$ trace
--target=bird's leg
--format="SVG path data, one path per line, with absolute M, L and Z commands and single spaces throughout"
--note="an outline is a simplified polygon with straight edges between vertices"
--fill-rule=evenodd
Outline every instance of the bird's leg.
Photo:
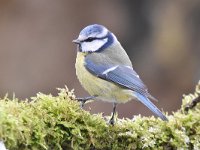
M 115 122 L 114 118 L 115 120 L 114 115 L 115 117 L 117 103 L 113 103 L 113 110 L 111 118 L 109 122 L 109 124 L 114 125 Z
M 80 98 L 76 98 L 77 101 L 81 102 L 80 107 L 83 108 L 86 101 L 90 100 L 97 97 L 98 96 L 87 96 L 89 97 Z

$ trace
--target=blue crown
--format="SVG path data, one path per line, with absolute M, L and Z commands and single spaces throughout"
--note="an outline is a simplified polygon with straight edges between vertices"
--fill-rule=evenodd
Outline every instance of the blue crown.
M 80 33 L 81 35 L 88 36 L 95 33 L 97 35 L 102 33 L 104 28 L 106 28 L 104 26 L 96 24 L 92 24 L 94 25 L 90 25 L 84 28 Z

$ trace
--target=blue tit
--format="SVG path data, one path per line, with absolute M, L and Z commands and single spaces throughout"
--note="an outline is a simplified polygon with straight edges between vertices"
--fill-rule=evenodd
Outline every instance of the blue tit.
M 77 39 L 72 41 L 77 45 L 77 55 L 75 67 L 76 69 L 76 74 L 81 84 L 85 89 L 92 96 L 81 100 L 84 102 L 90 98 L 95 99 L 100 99 L 104 101 L 113 103 L 113 109 L 112 116 L 110 120 L 110 124 L 114 124 L 114 117 L 116 110 L 116 105 L 119 103 L 125 103 L 133 99 L 138 100 L 151 110 L 152 112 L 163 120 L 167 120 L 166 116 L 149 100 L 152 99 L 156 99 L 150 95 L 148 91 L 146 86 L 140 78 L 138 74 L 133 70 L 132 64 L 127 54 L 119 42 L 114 34 L 105 27 L 97 24 L 93 24 L 86 27 L 81 31 Z

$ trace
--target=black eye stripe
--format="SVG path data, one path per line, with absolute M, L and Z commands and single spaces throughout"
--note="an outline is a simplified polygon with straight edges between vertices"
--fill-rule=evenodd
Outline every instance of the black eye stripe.
M 94 40 L 95 40 L 95 38 L 89 37 L 89 38 L 83 41 L 87 42 L 90 42 Z
M 92 42 L 92 41 L 97 39 L 98 40 L 104 39 L 107 38 L 107 37 L 109 33 L 108 31 L 108 34 L 105 36 L 100 38 L 94 37 L 90 37 L 84 40 L 84 42 Z
M 98 38 L 91 38 L 91 37 L 83 41 L 86 42 L 91 42 L 95 40 L 99 40 L 107 38 L 108 37 Z

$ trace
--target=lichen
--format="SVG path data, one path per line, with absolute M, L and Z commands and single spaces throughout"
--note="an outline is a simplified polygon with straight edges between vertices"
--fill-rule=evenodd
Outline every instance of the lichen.
M 172 115 L 167 116 L 169 120 L 168 122 L 162 121 L 161 119 L 153 117 L 146 117 L 136 116 L 132 119 L 125 118 L 121 119 L 118 118 L 116 123 L 113 127 L 107 123 L 108 117 L 101 114 L 97 114 L 93 115 L 79 107 L 80 105 L 75 99 L 73 92 L 68 90 L 67 87 L 63 89 L 58 89 L 59 91 L 57 96 L 47 95 L 39 92 L 35 97 L 30 98 L 30 100 L 20 100 L 14 97 L 10 100 L 7 95 L 0 100 L 0 140 L 3 140 L 7 148 L 13 150 L 22 150 L 33 149 L 47 150 L 52 149 L 56 150 L 63 149 L 77 149 L 81 150 L 94 149 L 112 149 L 116 150 L 127 149 L 144 149 L 148 150 L 153 149 L 200 149 L 200 104 L 190 110 L 186 114 L 184 111 L 184 106 L 189 103 L 200 94 L 200 83 L 199 83 L 194 94 L 184 95 L 183 100 L 183 105 Z

